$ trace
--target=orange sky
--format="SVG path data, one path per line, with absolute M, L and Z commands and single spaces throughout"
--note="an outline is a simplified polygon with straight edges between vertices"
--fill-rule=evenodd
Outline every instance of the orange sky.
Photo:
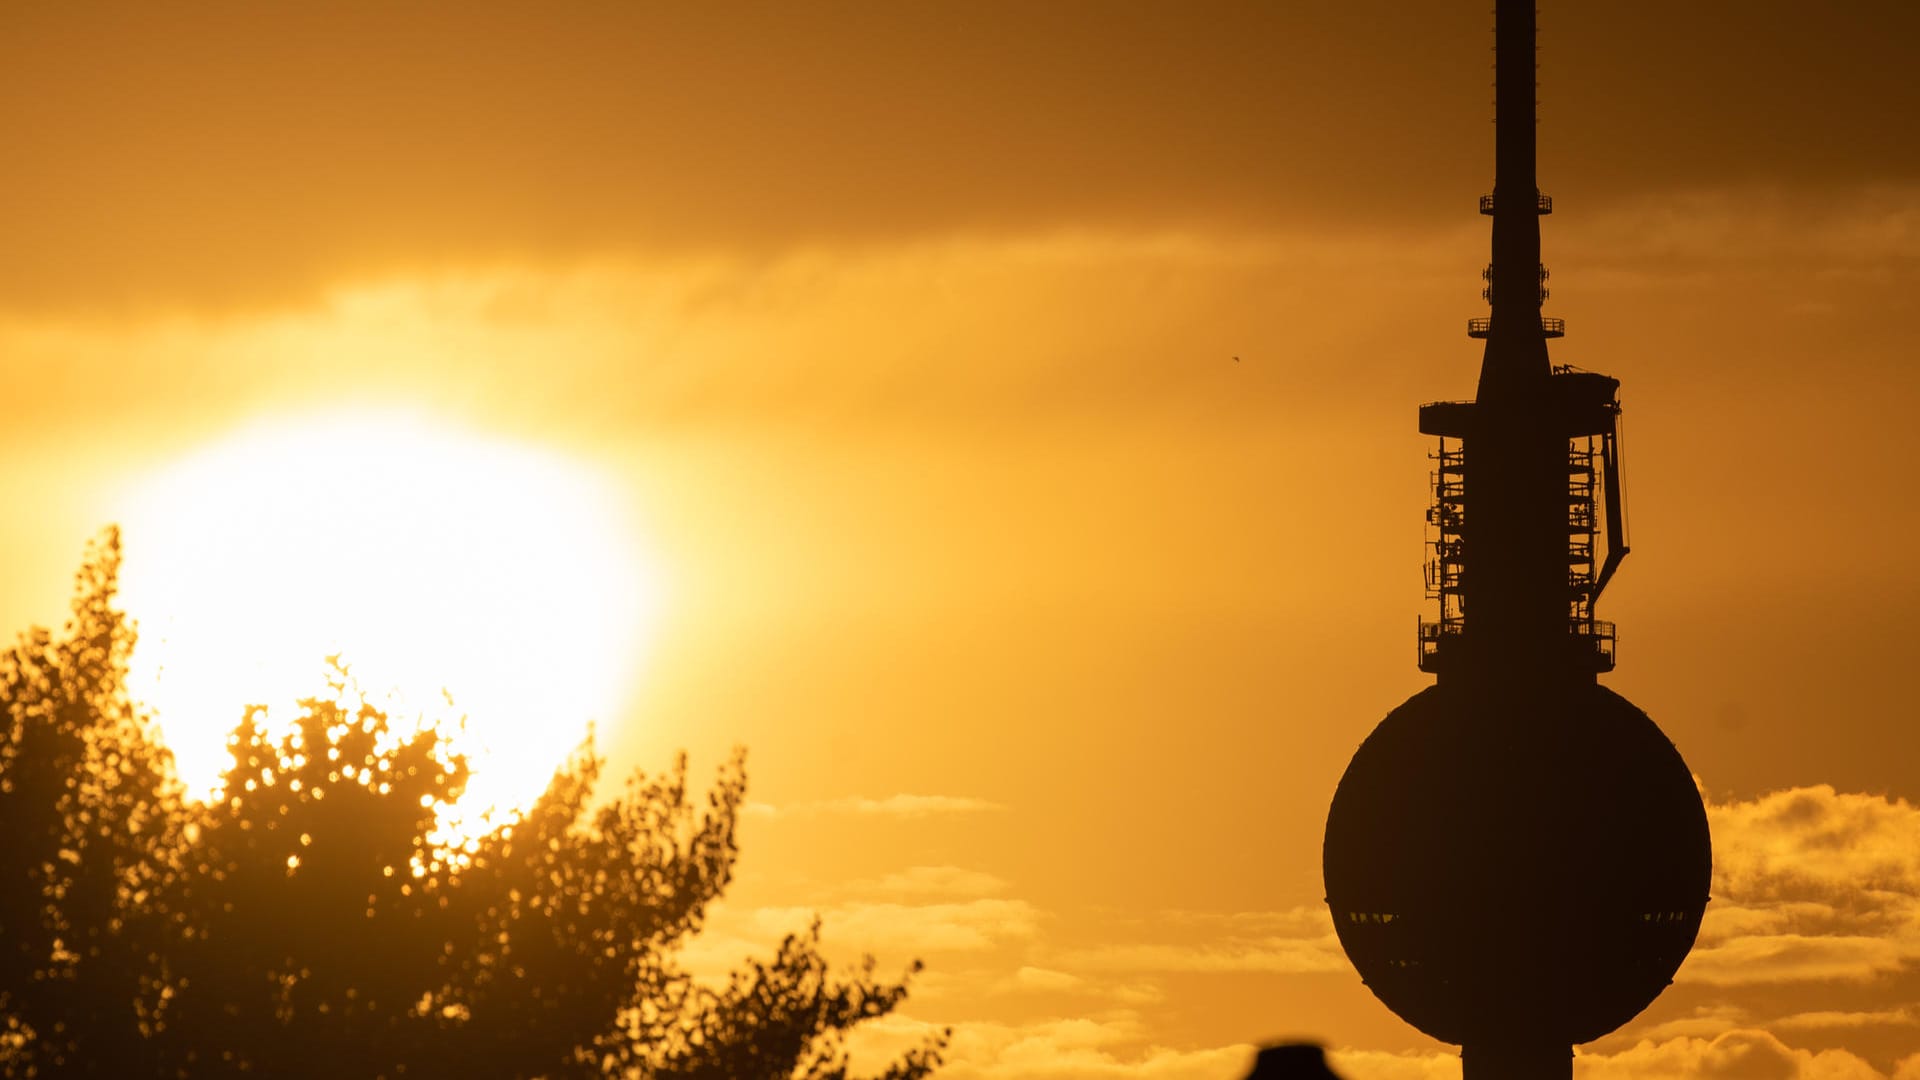
M 1413 664 L 1427 462 L 1413 407 L 1472 392 L 1486 227 L 1472 200 L 1492 182 L 1487 12 L 1478 4 L 834 5 L 759 8 L 461 5 L 53 5 L 0 13 L 0 339 L 12 404 L 0 433 L 0 626 L 56 619 L 76 556 L 125 478 L 263 416 L 366 403 L 401 405 L 588 460 L 622 481 L 671 584 L 672 600 L 629 713 L 602 731 L 617 766 L 661 767 L 683 745 L 703 768 L 744 742 L 754 789 L 739 883 L 704 947 L 712 958 L 767 940 L 816 907 L 836 948 L 931 964 L 904 1022 L 958 1025 L 952 1077 L 1229 1077 L 1247 1041 L 1300 1032 L 1352 1049 L 1355 1078 L 1448 1076 L 1445 1058 L 1371 999 L 1339 955 L 1320 904 L 1319 836 L 1334 783 L 1371 724 L 1425 681 Z M 1920 332 L 1903 315 L 1920 279 L 1920 90 L 1909 75 L 1920 10 L 1906 4 L 1543 5 L 1540 178 L 1559 208 L 1542 226 L 1556 313 L 1570 324 L 1553 357 L 1622 378 L 1634 551 L 1605 602 L 1622 635 L 1616 687 L 1674 737 L 1714 802 L 1719 877 L 1702 944 L 1669 995 L 1582 1061 L 1580 1076 L 1920 1077 L 1920 733 L 1904 682 L 1919 579 L 1905 543 L 1919 524 L 1903 435 L 1920 400 Z

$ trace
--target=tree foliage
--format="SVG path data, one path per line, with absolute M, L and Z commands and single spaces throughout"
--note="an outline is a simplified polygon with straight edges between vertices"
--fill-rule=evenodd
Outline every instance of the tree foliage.
M 530 809 L 479 837 L 438 836 L 437 813 L 463 793 L 468 767 L 438 728 L 399 732 L 380 709 L 358 698 L 342 668 L 288 730 L 273 731 L 251 710 L 231 735 L 222 795 L 205 803 L 185 798 L 152 725 L 126 693 L 126 669 L 135 633 L 113 603 L 120 551 L 111 532 L 88 552 L 65 633 L 33 632 L 0 658 L 0 881 L 0 1073 L 7 1075 L 365 1077 L 431 1076 L 844 1079 L 849 1033 L 901 1003 L 907 986 L 875 979 L 872 961 L 837 979 L 819 954 L 817 925 L 716 987 L 695 982 L 673 959 L 730 879 L 745 773 L 737 755 L 702 800 L 689 790 L 684 757 L 664 776 L 633 775 L 618 798 L 594 803 L 602 762 L 584 747 Z M 939 1038 L 885 1067 L 886 1080 L 922 1078 L 939 1063 Z

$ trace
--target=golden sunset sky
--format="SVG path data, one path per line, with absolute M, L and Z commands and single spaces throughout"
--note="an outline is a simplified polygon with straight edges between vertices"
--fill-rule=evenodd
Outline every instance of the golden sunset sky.
M 1395 1019 L 1346 964 L 1321 903 L 1320 834 L 1340 772 L 1366 732 L 1426 680 L 1414 666 L 1429 448 L 1414 419 L 1420 402 L 1471 395 L 1488 236 L 1474 200 L 1492 184 L 1490 17 L 1487 4 L 1163 3 L 17 3 L 0 12 L 0 628 L 58 621 L 82 545 L 181 463 L 256 452 L 259 431 L 372 432 L 322 486 L 273 464 L 240 515 L 166 524 L 209 542 L 250 530 L 246 506 L 304 506 L 281 579 L 227 582 L 242 637 L 289 615 L 269 602 L 365 510 L 352 492 L 416 474 L 382 430 L 339 417 L 405 416 L 447 436 L 562 465 L 496 485 L 477 474 L 489 533 L 574 518 L 541 500 L 569 484 L 618 524 L 578 527 L 589 545 L 620 540 L 610 562 L 534 545 L 511 557 L 528 579 L 477 575 L 462 604 L 522 593 L 592 594 L 644 611 L 597 701 L 599 745 L 615 772 L 664 768 L 684 746 L 704 774 L 745 744 L 753 802 L 738 880 L 690 959 L 717 968 L 821 912 L 835 954 L 930 966 L 877 1041 L 916 1039 L 923 1024 L 954 1026 L 954 1080 L 1239 1075 L 1251 1043 L 1287 1034 L 1326 1040 L 1354 1080 L 1458 1075 L 1457 1058 Z M 1618 621 L 1620 667 L 1607 681 L 1675 739 L 1710 798 L 1716 886 L 1699 947 L 1642 1018 L 1580 1053 L 1580 1078 L 1920 1079 L 1920 710 L 1914 709 L 1914 429 L 1920 411 L 1920 5 L 1541 1 L 1540 165 L 1556 359 L 1621 378 L 1633 551 L 1600 614 Z M 560 658 L 592 651 L 599 616 L 500 607 Z M 513 722 L 571 745 L 587 704 Z M 128 576 L 142 571 L 143 532 L 127 519 Z

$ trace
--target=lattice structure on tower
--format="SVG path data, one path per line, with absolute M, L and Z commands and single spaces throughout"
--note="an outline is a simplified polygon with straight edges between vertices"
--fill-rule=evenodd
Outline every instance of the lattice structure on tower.
M 1419 656 L 1422 670 L 1433 671 L 1443 640 L 1464 633 L 1465 525 L 1465 455 L 1463 443 L 1441 436 L 1437 450 L 1428 456 L 1433 463 L 1430 478 L 1433 500 L 1426 517 L 1427 533 L 1426 596 L 1438 603 L 1439 619 L 1420 621 Z
M 1628 551 L 1624 494 L 1621 487 L 1620 416 L 1616 379 L 1562 364 L 1553 368 L 1549 401 L 1566 437 L 1566 590 L 1567 630 L 1576 654 L 1597 673 L 1614 669 L 1616 627 L 1595 615 L 1597 600 Z M 1419 667 L 1432 674 L 1444 670 L 1468 627 L 1468 605 L 1470 482 L 1466 442 L 1473 402 L 1438 402 L 1421 407 L 1422 431 L 1439 436 L 1437 447 L 1429 456 L 1432 500 L 1426 516 L 1426 595 L 1437 604 L 1437 618 L 1419 620 Z
M 1614 623 L 1596 618 L 1594 604 L 1626 552 L 1624 501 L 1620 487 L 1618 405 L 1610 393 L 1598 407 L 1614 419 L 1606 431 L 1570 437 L 1568 451 L 1567 542 L 1569 635 L 1589 651 L 1596 672 L 1610 671 L 1614 668 L 1616 636 Z M 1562 368 L 1556 374 L 1585 374 Z

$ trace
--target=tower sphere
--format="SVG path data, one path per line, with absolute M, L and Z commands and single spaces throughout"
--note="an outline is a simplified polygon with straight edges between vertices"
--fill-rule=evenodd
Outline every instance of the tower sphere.
M 1333 798 L 1322 852 L 1327 897 L 1340 941 L 1372 992 L 1404 1019 L 1440 1041 L 1470 1045 L 1509 1041 L 1516 1032 L 1561 1047 L 1597 1039 L 1639 1013 L 1665 988 L 1695 939 L 1707 899 L 1712 856 L 1703 801 L 1678 751 L 1644 712 L 1596 682 L 1443 682 L 1415 695 L 1387 716 L 1357 750 Z

